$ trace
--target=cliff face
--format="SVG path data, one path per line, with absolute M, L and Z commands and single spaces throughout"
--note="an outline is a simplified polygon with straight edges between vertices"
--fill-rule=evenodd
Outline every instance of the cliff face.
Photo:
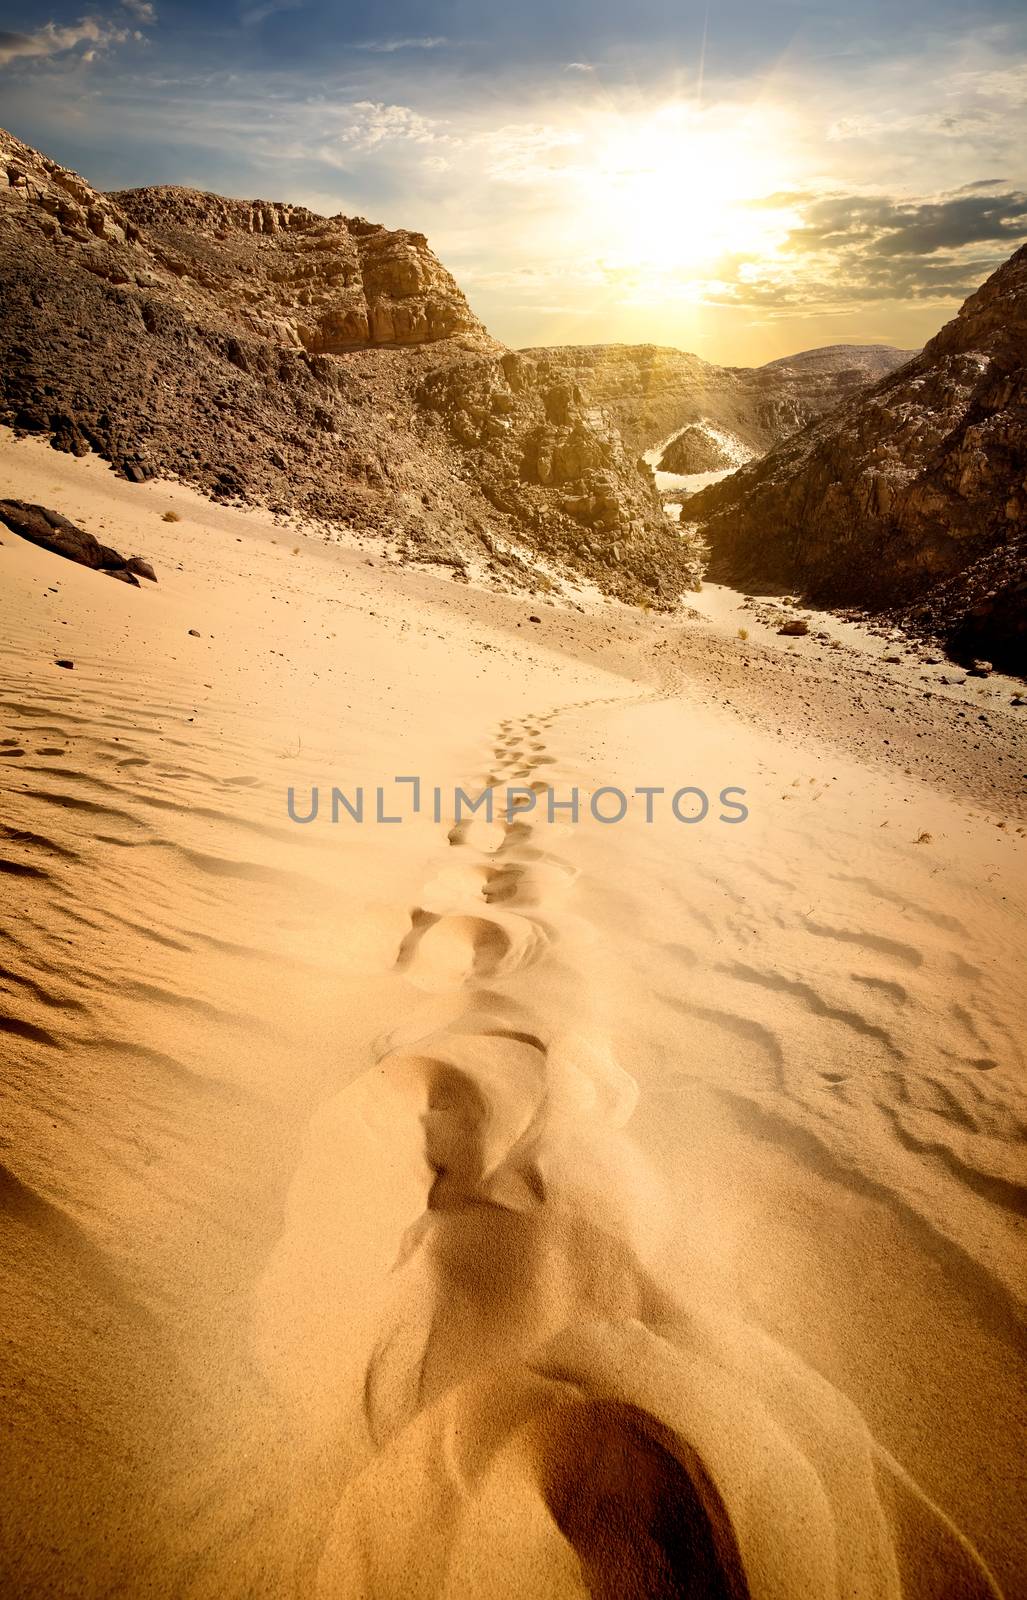
M 907 361 L 913 353 L 886 346 L 834 346 L 807 352 L 757 368 L 730 368 L 713 365 L 689 353 L 654 345 L 562 347 L 545 353 L 559 357 L 591 400 L 606 409 L 627 443 L 644 451 L 704 420 L 732 434 L 746 449 L 760 456 L 778 441 Z M 691 438 L 690 471 L 717 470 L 716 444 L 707 443 L 708 458 L 701 454 L 701 441 Z
M 697 570 L 688 541 L 668 525 L 648 471 L 554 358 L 517 358 L 489 337 L 421 235 L 264 201 L 239 201 L 179 188 L 140 189 L 107 196 L 10 136 L 0 133 L 0 422 L 51 435 L 55 448 L 98 451 L 130 478 L 162 475 L 193 483 L 209 494 L 382 534 L 403 555 L 462 568 L 471 561 L 501 582 L 545 585 L 550 575 L 586 576 L 611 595 L 668 602 L 693 581 Z
M 110 200 L 144 232 L 151 250 L 170 274 L 207 297 L 211 313 L 242 322 L 250 331 L 317 353 L 337 353 L 370 345 L 425 343 L 462 333 L 485 334 L 455 282 L 430 250 L 423 234 L 389 230 L 360 218 L 322 217 L 301 208 L 273 202 L 232 200 L 190 189 L 167 187 L 121 191 Z
M 1017 671 L 1027 668 L 1027 634 L 1022 606 L 1027 518 L 1027 250 L 1025 246 L 994 274 L 910 364 L 775 448 L 768 456 L 691 499 L 686 512 L 711 544 L 711 576 L 746 585 L 798 586 L 825 603 L 856 603 L 880 609 L 899 609 L 942 634 L 955 648 L 985 654 Z

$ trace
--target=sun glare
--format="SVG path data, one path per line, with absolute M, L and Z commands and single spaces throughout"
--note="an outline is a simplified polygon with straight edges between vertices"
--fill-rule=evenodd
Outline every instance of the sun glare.
M 780 131 L 769 113 L 754 110 L 732 116 L 723 111 L 704 112 L 677 102 L 640 117 L 605 119 L 594 131 L 590 157 L 579 172 L 582 221 L 607 272 L 638 278 L 680 278 L 682 288 L 726 256 L 773 256 L 794 219 L 786 203 L 767 205 L 767 198 L 788 188 L 788 164 Z

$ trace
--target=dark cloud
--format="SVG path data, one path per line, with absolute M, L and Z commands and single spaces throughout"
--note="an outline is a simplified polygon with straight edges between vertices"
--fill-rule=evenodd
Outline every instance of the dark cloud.
M 883 195 L 777 193 L 760 202 L 760 207 L 798 211 L 801 218 L 782 245 L 786 268 L 736 256 L 718 264 L 723 299 L 733 303 L 781 308 L 807 306 L 834 307 L 882 301 L 934 302 L 964 300 L 1027 236 L 1027 194 L 1001 180 L 987 178 L 936 198 L 906 201 Z
M 984 243 L 1007 243 L 1010 250 L 1027 235 L 1027 193 L 1015 189 L 996 193 L 991 182 L 986 190 L 967 189 L 933 200 L 906 202 L 884 197 L 830 195 L 803 205 L 803 223 L 791 233 L 787 248 L 795 253 L 854 252 L 875 256 L 931 255 Z

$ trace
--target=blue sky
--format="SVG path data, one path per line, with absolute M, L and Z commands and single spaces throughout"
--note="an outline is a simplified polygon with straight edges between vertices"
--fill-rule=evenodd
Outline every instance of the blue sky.
M 920 344 L 1027 232 L 1027 12 L 1015 3 L 797 3 L 553 0 L 489 6 L 456 0 L 357 7 L 296 0 L 200 4 L 192 0 L 114 0 L 91 7 L 12 0 L 0 26 L 0 122 L 102 187 L 177 181 L 239 195 L 280 198 L 423 230 L 494 333 L 513 344 L 644 339 L 691 348 L 710 358 L 743 364 L 838 339 Z

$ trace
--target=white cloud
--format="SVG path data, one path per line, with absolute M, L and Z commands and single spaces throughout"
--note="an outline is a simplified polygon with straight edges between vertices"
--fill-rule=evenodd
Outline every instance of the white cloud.
M 80 18 L 77 23 L 63 25 L 50 21 L 30 33 L 23 33 L 0 30 L 0 69 L 18 61 L 44 60 L 78 50 L 80 46 L 88 46 L 80 55 L 82 62 L 91 63 L 104 51 L 133 39 L 141 40 L 143 36 L 138 30 L 125 27 L 112 19 L 93 15 Z M 151 0 L 121 0 L 122 10 L 143 27 L 153 25 L 157 19 L 156 9 Z
M 364 42 L 354 46 L 358 50 L 374 53 L 387 54 L 408 50 L 435 50 L 449 42 L 444 36 L 427 36 Z
M 239 16 L 240 24 L 244 27 L 255 27 L 272 16 L 282 13 L 303 9 L 305 0 L 262 0 L 262 2 L 242 9 Z
M 339 126 L 334 138 L 350 152 L 368 152 L 386 144 L 401 143 L 429 144 L 447 141 L 437 122 L 416 112 L 407 106 L 368 101 L 360 101 L 338 110 Z M 331 143 L 320 152 L 327 159 L 332 160 Z
M 92 59 L 98 50 L 124 42 L 129 36 L 127 31 L 95 17 L 87 17 L 72 25 L 62 26 L 49 22 L 30 34 L 0 31 L 0 69 L 17 60 L 43 59 L 76 49 L 79 45 L 86 44 L 92 47 L 86 52 L 85 59 Z

